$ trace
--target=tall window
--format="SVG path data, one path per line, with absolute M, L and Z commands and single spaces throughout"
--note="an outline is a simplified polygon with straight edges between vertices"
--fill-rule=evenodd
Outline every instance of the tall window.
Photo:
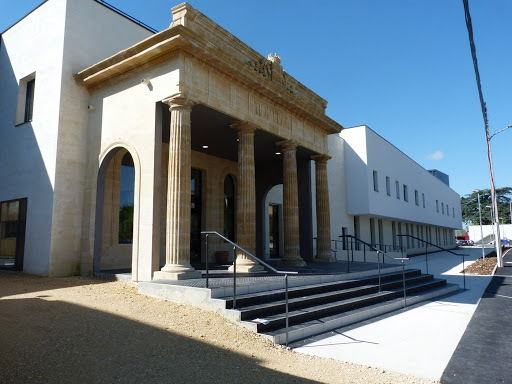
M 347 250 L 348 248 L 348 242 L 346 237 L 343 237 L 342 240 L 342 248 L 343 250 Z M 348 235 L 348 228 L 346 227 L 342 227 L 342 235 L 344 236 Z
M 373 172 L 373 187 L 375 192 L 377 192 L 379 191 L 378 184 L 378 173 L 375 169 Z
M 440 201 L 436 200 L 436 212 L 439 213 L 439 202 Z
M 224 236 L 233 241 L 235 240 L 235 188 L 234 181 L 231 175 L 227 175 L 224 181 Z
M 405 202 L 408 202 L 408 186 L 404 184 L 403 187 L 403 198 Z
M 372 246 L 375 246 L 375 222 L 374 218 L 370 218 L 369 223 L 370 221 L 370 242 Z
M 422 205 L 424 209 L 425 207 L 425 195 L 426 194 L 422 193 Z
M 16 115 L 16 119 L 15 121 L 16 125 L 25 123 L 33 121 L 34 98 L 35 92 L 35 78 L 36 74 L 32 73 L 31 75 L 27 76 L 19 81 Z
M 120 183 L 119 216 L 119 230 L 118 241 L 122 244 L 131 244 L 133 241 L 133 224 L 134 202 L 134 181 L 135 173 L 133 160 L 130 154 L 127 153 L 123 156 L 121 164 Z
M 441 211 L 444 216 L 445 211 L 444 208 L 444 204 L 442 201 L 441 206 Z
M 392 221 L 392 241 L 393 249 L 396 250 L 396 225 L 394 221 Z
M 396 194 L 396 198 L 399 199 L 400 199 L 400 192 L 399 181 L 395 181 Z
M 34 94 L 35 88 L 35 79 L 31 79 L 33 80 L 28 81 L 26 86 L 25 105 L 24 122 L 28 122 L 32 121 L 33 113 Z
M 390 183 L 390 177 L 388 176 L 386 176 L 386 192 L 388 196 L 391 196 Z
M 452 208 L 452 216 L 455 217 L 455 211 L 453 207 Z
M 406 224 L 406 235 L 408 235 L 410 234 L 410 226 L 407 222 Z M 409 236 L 407 236 L 406 239 L 406 247 L 409 248 L 410 248 L 410 240 Z
M 417 206 L 419 206 L 419 193 L 416 189 L 414 192 L 415 200 L 416 207 Z
M 398 228 L 398 243 L 400 250 L 403 246 L 402 233 L 402 225 L 399 221 L 397 228 Z
M 446 204 L 446 215 L 449 216 L 449 206 L 450 205 Z
M 383 225 L 383 223 L 381 219 L 378 219 L 378 226 L 379 238 L 379 242 L 381 246 L 381 248 L 384 243 Z
M 356 238 L 360 238 L 360 223 L 359 218 L 358 216 L 354 216 L 354 235 Z M 356 241 L 355 244 L 355 248 L 356 250 L 360 250 L 360 245 L 359 241 Z

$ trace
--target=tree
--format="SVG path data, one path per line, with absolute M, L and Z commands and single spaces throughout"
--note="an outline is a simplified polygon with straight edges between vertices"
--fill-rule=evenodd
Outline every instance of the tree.
M 461 198 L 462 217 L 464 222 L 468 223 L 470 225 L 479 225 L 478 197 L 476 191 Z M 498 208 L 500 224 L 506 224 L 510 223 L 510 210 L 509 206 L 512 195 L 512 187 L 496 188 L 496 193 L 498 201 Z M 490 189 L 479 190 L 482 215 L 482 225 L 488 225 L 492 223 L 490 209 L 485 207 L 492 205 L 491 200 Z

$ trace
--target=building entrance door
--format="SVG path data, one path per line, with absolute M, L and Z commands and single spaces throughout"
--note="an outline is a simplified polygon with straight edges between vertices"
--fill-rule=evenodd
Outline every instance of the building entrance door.
M 15 200 L 0 202 L 0 269 L 23 270 L 23 260 L 25 236 L 27 198 Z
M 202 171 L 197 169 L 192 169 L 191 180 L 191 216 L 190 257 L 191 264 L 201 264 L 201 228 L 202 206 Z

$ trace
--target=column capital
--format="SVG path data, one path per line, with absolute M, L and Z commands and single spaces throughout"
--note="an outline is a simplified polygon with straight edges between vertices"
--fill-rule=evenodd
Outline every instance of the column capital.
M 315 161 L 317 163 L 328 163 L 326 162 L 332 158 L 332 157 L 326 154 L 317 154 L 319 155 L 315 155 L 311 156 L 311 159 Z
M 293 151 L 295 151 L 297 147 L 297 142 L 296 142 L 292 140 L 284 140 L 276 142 L 276 145 L 280 147 L 284 152 Z
M 187 109 L 191 110 L 195 103 L 194 101 L 190 99 L 187 95 L 181 92 L 172 95 L 166 99 L 162 100 L 163 103 L 169 105 L 171 111 L 174 109 Z
M 231 124 L 230 127 L 238 131 L 243 133 L 248 132 L 248 133 L 256 131 L 258 128 L 257 126 L 247 121 L 238 121 Z

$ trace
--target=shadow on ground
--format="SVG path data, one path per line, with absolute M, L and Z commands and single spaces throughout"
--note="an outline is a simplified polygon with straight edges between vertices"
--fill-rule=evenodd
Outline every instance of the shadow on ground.
M 315 383 L 315 381 L 304 379 L 262 367 L 258 360 L 185 337 L 118 316 L 42 296 L 38 298 L 0 300 L 0 382 L 5 383 L 218 383 L 293 383 Z
M 43 292 L 46 290 L 57 289 L 71 287 L 94 284 L 103 284 L 109 282 L 105 280 L 94 278 L 88 278 L 86 279 L 78 277 L 54 278 L 50 278 L 31 275 L 19 272 L 5 271 L 0 271 L 0 298 L 10 296 L 21 294 L 27 294 L 33 292 Z M 26 284 L 28 280 L 31 284 Z

